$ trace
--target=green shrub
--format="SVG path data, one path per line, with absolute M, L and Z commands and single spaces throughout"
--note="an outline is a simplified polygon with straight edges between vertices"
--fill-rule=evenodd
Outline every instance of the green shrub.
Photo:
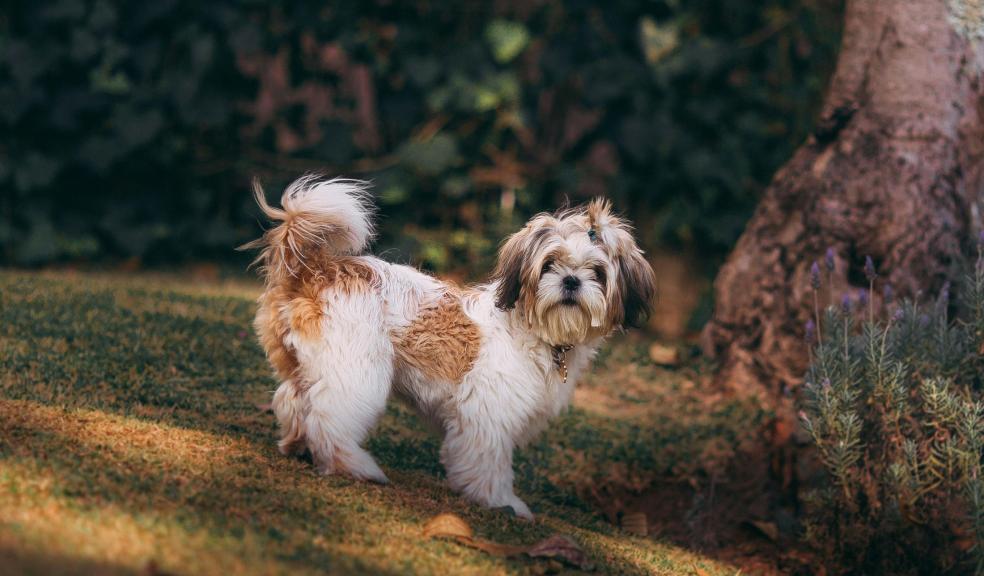
M 662 241 L 687 243 L 719 254 L 732 245 L 771 174 L 808 135 L 838 44 L 840 0 L 634 1 L 469 2 L 392 1 L 324 2 L 54 0 L 41 3 L 14 1 L 0 13 L 0 263 L 37 264 L 66 259 L 131 258 L 152 262 L 230 257 L 233 247 L 257 236 L 256 210 L 248 193 L 250 176 L 259 175 L 273 191 L 304 171 L 316 169 L 374 180 L 382 215 L 378 250 L 442 271 L 468 265 L 483 273 L 502 235 L 534 212 L 606 192 L 632 217 L 648 245 Z
M 934 305 L 924 308 L 911 302 L 881 303 L 878 310 L 866 290 L 855 301 L 846 296 L 840 308 L 830 307 L 807 326 L 808 337 L 819 334 L 805 382 L 805 404 L 800 416 L 826 472 L 826 483 L 807 497 L 806 538 L 837 571 L 867 574 L 930 574 L 984 572 L 984 481 L 981 460 L 984 447 L 984 405 L 981 401 L 984 331 L 984 255 L 982 249 L 963 289 L 966 313 L 962 320 L 951 321 L 949 287 L 945 287 Z M 865 271 L 874 290 L 877 276 L 869 258 Z M 820 268 L 815 263 L 812 277 L 815 293 L 820 287 Z

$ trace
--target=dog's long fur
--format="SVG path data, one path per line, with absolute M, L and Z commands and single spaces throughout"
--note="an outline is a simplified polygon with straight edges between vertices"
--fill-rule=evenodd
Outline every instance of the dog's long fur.
M 254 191 L 261 210 L 278 224 L 248 246 L 262 248 L 258 258 L 266 284 L 255 321 L 255 329 L 281 384 L 274 394 L 273 408 L 281 428 L 280 450 L 286 454 L 308 450 L 323 473 L 342 472 L 363 479 L 386 483 L 386 476 L 361 444 L 384 410 L 391 390 L 416 408 L 445 435 L 441 453 L 451 487 L 487 507 L 510 506 L 520 517 L 533 518 L 528 506 L 513 493 L 512 451 L 539 433 L 571 401 L 574 386 L 604 337 L 614 330 L 643 320 L 649 311 L 656 286 L 653 272 L 635 243 L 628 225 L 612 214 L 609 203 L 598 199 L 582 207 L 536 216 L 503 244 L 491 282 L 465 290 L 442 282 L 413 269 L 361 254 L 373 235 L 370 201 L 365 183 L 307 175 L 285 189 L 279 209 L 269 206 L 258 183 Z

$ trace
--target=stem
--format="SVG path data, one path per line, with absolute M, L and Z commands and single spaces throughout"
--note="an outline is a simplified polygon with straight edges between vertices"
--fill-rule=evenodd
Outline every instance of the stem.
M 849 315 L 845 314 L 844 317 L 844 353 L 845 369 L 847 370 L 847 374 L 850 375 L 850 368 L 849 345 L 849 332 L 848 328 L 849 324 Z
M 869 307 L 869 323 L 873 325 L 874 307 L 874 278 L 869 281 L 868 309 Z
M 881 356 L 884 357 L 887 338 L 890 329 L 894 321 L 894 318 L 890 317 L 885 327 L 881 340 Z
M 814 309 L 816 328 L 818 346 L 822 355 L 823 349 L 823 339 L 822 335 L 820 318 L 819 309 L 818 294 L 816 289 L 813 290 Z

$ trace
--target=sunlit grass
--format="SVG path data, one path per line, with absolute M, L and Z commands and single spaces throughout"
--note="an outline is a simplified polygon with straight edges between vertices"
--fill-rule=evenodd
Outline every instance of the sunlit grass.
M 470 505 L 446 490 L 437 457 L 438 444 L 406 410 L 393 407 L 369 444 L 393 482 L 384 487 L 317 475 L 308 462 L 282 457 L 274 450 L 275 428 L 272 416 L 256 406 L 268 401 L 274 383 L 249 326 L 254 307 L 250 287 L 185 286 L 173 279 L 141 279 L 0 272 L 0 563 L 19 572 L 129 573 L 146 571 L 149 562 L 162 571 L 185 574 L 348 573 L 526 573 L 531 561 L 496 558 L 451 543 L 422 540 L 420 527 L 430 516 L 449 511 L 461 515 L 484 537 L 512 543 L 528 543 L 555 532 L 571 533 L 585 548 L 602 573 L 733 574 L 734 570 L 670 545 L 626 535 L 592 512 L 587 494 L 592 483 L 633 482 L 641 486 L 658 476 L 672 473 L 711 437 L 730 434 L 731 407 L 708 411 L 686 393 L 687 379 L 645 364 L 633 347 L 608 354 L 584 389 L 590 397 L 609 393 L 618 400 L 590 411 L 578 410 L 561 418 L 544 439 L 519 456 L 518 488 L 539 515 L 535 525 Z M 654 388 L 643 384 L 654 377 L 673 382 Z

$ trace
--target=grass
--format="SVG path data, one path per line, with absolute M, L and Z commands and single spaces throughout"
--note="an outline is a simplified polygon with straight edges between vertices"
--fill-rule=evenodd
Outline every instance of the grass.
M 406 409 L 393 405 L 369 445 L 393 483 L 384 487 L 317 475 L 309 463 L 276 453 L 274 417 L 263 409 L 275 384 L 250 329 L 256 287 L 241 284 L 195 285 L 174 277 L 133 277 L 0 271 L 0 563 L 13 573 L 146 574 L 406 573 L 505 574 L 536 572 L 547 565 L 540 561 L 498 558 L 448 542 L 422 539 L 421 526 L 433 515 L 452 511 L 468 521 L 481 537 L 508 543 L 530 543 L 556 532 L 573 535 L 602 573 L 732 575 L 736 570 L 670 544 L 623 533 L 595 511 L 616 495 L 645 492 L 659 479 L 705 473 L 713 468 L 716 454 L 724 458 L 759 416 L 725 401 L 710 409 L 691 392 L 694 375 L 663 370 L 647 362 L 644 344 L 627 341 L 605 350 L 592 377 L 578 390 L 577 408 L 559 419 L 541 441 L 518 455 L 517 488 L 539 517 L 532 526 L 503 513 L 474 507 L 447 490 L 438 461 L 438 444 Z

